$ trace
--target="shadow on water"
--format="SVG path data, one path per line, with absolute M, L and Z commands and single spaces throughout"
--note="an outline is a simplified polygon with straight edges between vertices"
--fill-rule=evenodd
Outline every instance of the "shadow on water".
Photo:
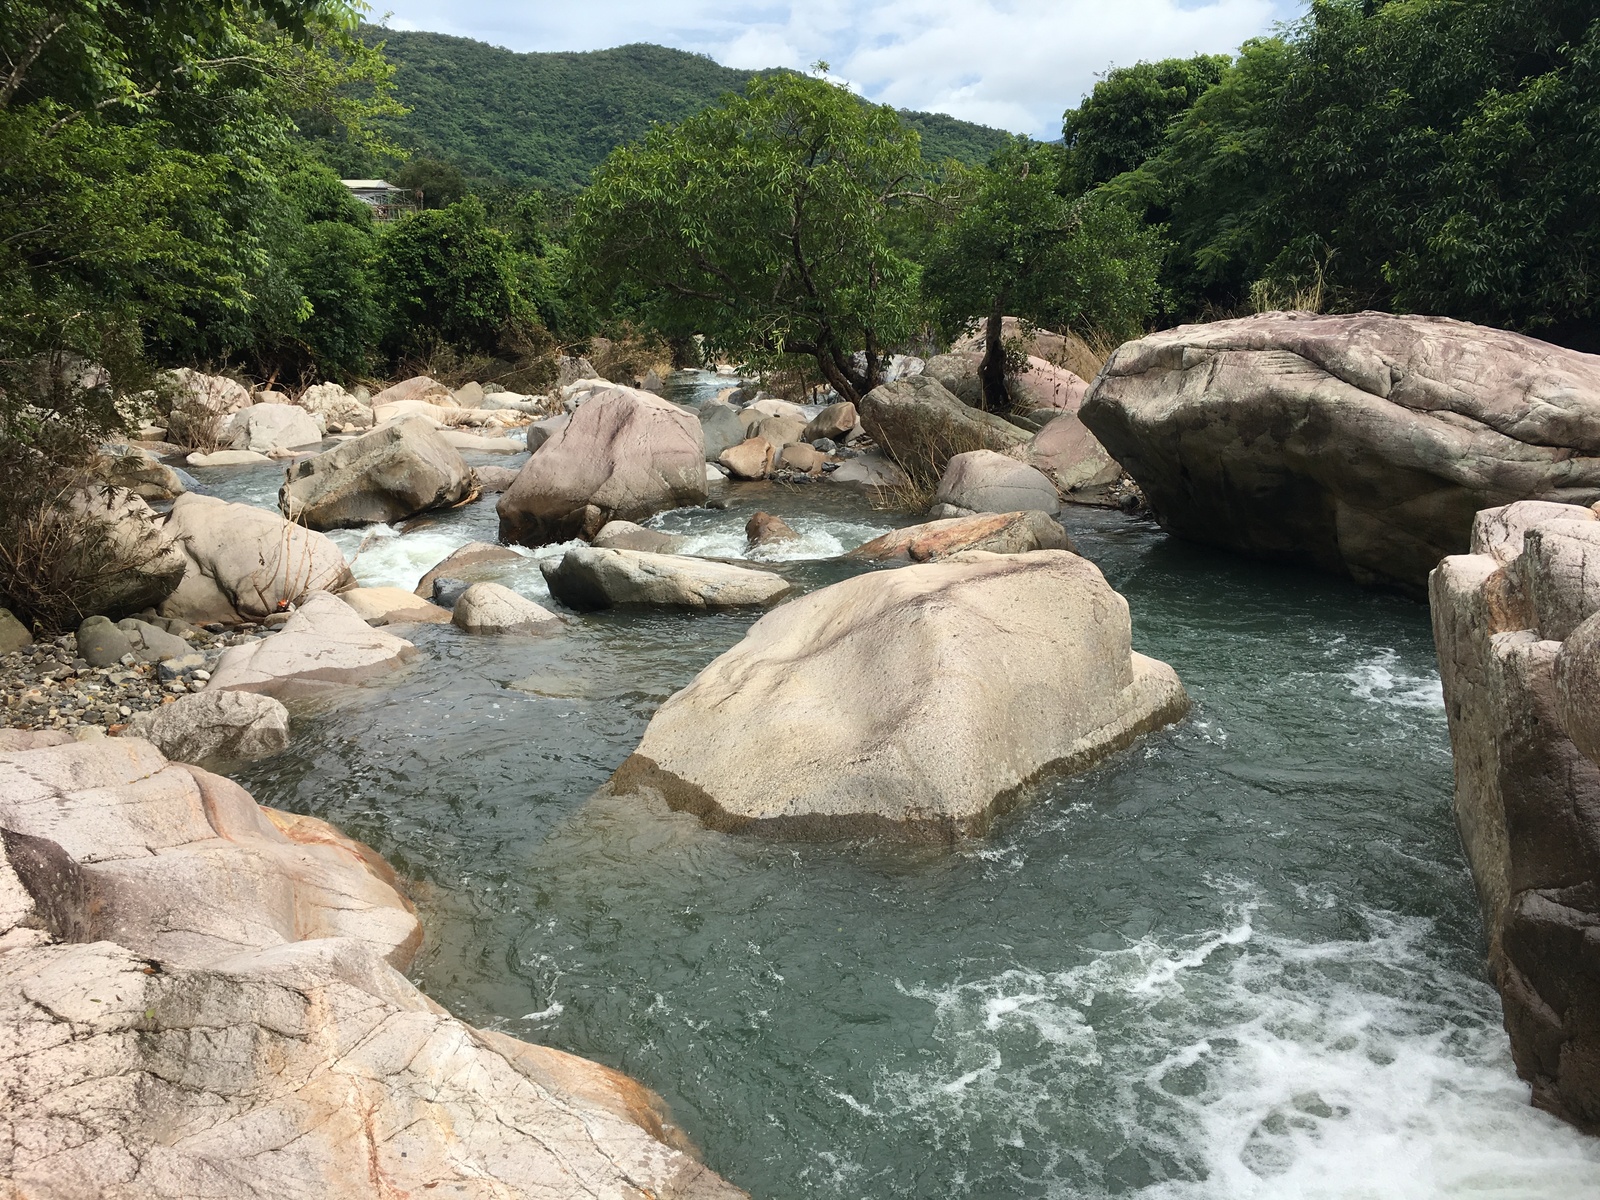
M 1077 777 L 1050 782 L 988 840 L 945 851 L 883 843 L 773 844 L 720 835 L 632 800 L 588 799 L 633 748 L 656 705 L 744 633 L 752 617 L 606 613 L 574 618 L 566 634 L 545 640 L 467 638 L 448 626 L 417 630 L 423 661 L 399 677 L 300 713 L 290 750 L 239 774 L 261 802 L 323 816 L 382 851 L 415 889 L 429 938 L 414 976 L 463 1018 L 611 1063 L 663 1092 L 717 1170 L 760 1197 L 1593 1197 L 1600 1151 L 1531 1108 L 1508 1060 L 1495 996 L 1482 980 L 1476 907 L 1449 815 L 1450 755 L 1425 608 L 1331 580 L 1172 543 L 1145 521 L 1078 510 L 1065 518 L 1081 549 L 1129 599 L 1137 648 L 1175 665 L 1196 702 L 1192 716 Z M 759 505 L 805 526 L 807 559 L 774 564 L 807 589 L 854 569 L 822 558 L 910 520 L 828 486 L 729 490 L 730 508 L 666 514 L 652 523 L 699 539 L 698 553 L 742 553 L 742 523 Z M 492 538 L 492 501 L 431 528 L 436 543 L 365 559 L 366 582 L 413 583 L 451 539 Z M 549 599 L 532 561 L 507 577 L 541 603 Z

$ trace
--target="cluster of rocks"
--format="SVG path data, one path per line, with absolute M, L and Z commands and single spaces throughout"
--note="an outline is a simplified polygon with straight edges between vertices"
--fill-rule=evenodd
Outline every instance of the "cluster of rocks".
M 466 1025 L 418 991 L 403 974 L 421 945 L 421 927 L 392 870 L 376 853 L 316 819 L 265 809 L 228 779 L 173 762 L 140 738 L 74 744 L 65 734 L 0 730 L 0 1011 L 5 1014 L 8 1047 L 0 1065 L 0 1159 L 10 1189 L 28 1196 L 648 1196 L 685 1200 L 734 1200 L 743 1195 L 701 1164 L 659 1097 L 619 1072 L 565 1053 Z

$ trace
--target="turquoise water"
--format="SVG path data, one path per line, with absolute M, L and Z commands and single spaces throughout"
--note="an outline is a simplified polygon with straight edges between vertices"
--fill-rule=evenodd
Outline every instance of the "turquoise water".
M 290 750 L 238 774 L 260 801 L 327 818 L 387 855 L 413 890 L 428 932 L 414 978 L 462 1018 L 610 1063 L 662 1092 L 714 1168 L 758 1197 L 1583 1197 L 1600 1195 L 1600 1149 L 1532 1108 L 1510 1065 L 1495 995 L 1483 980 L 1477 910 L 1449 814 L 1450 755 L 1425 608 L 1410 602 L 1185 546 L 1134 517 L 1074 509 L 1064 517 L 1080 548 L 1130 601 L 1136 648 L 1174 664 L 1196 702 L 1192 716 L 1078 777 L 1048 783 L 989 840 L 948 851 L 890 843 L 774 844 L 717 834 L 637 802 L 589 798 L 634 746 L 656 705 L 744 632 L 750 616 L 589 614 L 545 641 L 469 638 L 446 626 L 418 630 L 422 661 L 390 681 L 299 712 Z M 730 488 L 728 510 L 667 514 L 654 523 L 692 536 L 700 553 L 739 553 L 744 519 L 759 506 L 786 516 L 807 536 L 776 568 L 811 589 L 855 571 L 828 558 L 912 517 L 876 511 L 846 488 Z M 339 534 L 366 582 L 408 585 L 456 544 L 494 534 L 492 499 L 399 536 L 384 530 Z M 507 571 L 513 587 L 549 602 L 532 560 Z M 208 481 L 242 496 L 262 486 L 238 476 Z

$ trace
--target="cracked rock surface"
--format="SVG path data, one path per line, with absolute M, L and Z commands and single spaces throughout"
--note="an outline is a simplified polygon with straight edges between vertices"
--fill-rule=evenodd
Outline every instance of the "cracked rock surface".
M 1517 334 L 1442 318 L 1366 313 L 1331 316 L 1279 312 L 1167 330 L 1124 345 L 1110 358 L 1079 412 L 1084 423 L 1138 483 L 1163 528 L 1184 538 L 1273 560 L 1299 563 L 1420 595 L 1441 556 L 1466 552 L 1475 512 L 1521 500 L 1590 504 L 1600 498 L 1600 358 Z
M 743 1195 L 701 1165 L 655 1095 L 616 1071 L 567 1054 L 465 1025 L 425 996 L 400 974 L 420 945 L 420 925 L 383 859 L 321 821 L 260 808 L 236 783 L 171 761 L 137 737 L 74 743 L 65 732 L 0 730 L 0 1171 L 10 1195 L 47 1200 L 83 1197 L 498 1197 L 735 1198 Z
M 1491 973 L 1501 993 L 1506 1027 L 1519 1073 L 1532 1084 L 1534 1103 L 1592 1131 L 1600 1131 L 1600 757 L 1600 517 L 1588 507 L 1529 501 L 1483 511 L 1474 522 L 1470 554 L 1447 557 L 1430 576 L 1430 598 L 1455 766 L 1454 812 L 1484 912 Z

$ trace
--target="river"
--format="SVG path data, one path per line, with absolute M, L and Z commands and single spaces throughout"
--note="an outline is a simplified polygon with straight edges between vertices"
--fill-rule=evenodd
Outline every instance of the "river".
M 413 978 L 464 1020 L 604 1061 L 659 1090 L 714 1169 L 760 1198 L 1029 1197 L 1211 1200 L 1454 1197 L 1554 1200 L 1600 1195 L 1600 1145 L 1527 1106 L 1483 971 L 1479 914 L 1450 815 L 1451 757 L 1425 607 L 1332 579 L 1264 566 L 1174 542 L 1143 518 L 1069 508 L 1063 519 L 1080 549 L 1130 602 L 1136 649 L 1174 664 L 1196 703 L 1192 716 L 1079 776 L 1047 784 L 988 839 L 951 850 L 884 842 L 771 843 L 707 832 L 692 818 L 592 795 L 635 745 L 656 705 L 741 636 L 753 616 L 606 613 L 572 617 L 567 633 L 542 640 L 467 637 L 449 626 L 417 629 L 421 662 L 386 681 L 298 711 L 291 748 L 236 775 L 261 802 L 325 818 L 384 853 L 407 882 L 427 929 Z M 915 516 L 876 510 L 847 486 L 729 486 L 729 508 L 662 514 L 651 525 L 692 536 L 695 553 L 743 555 L 743 523 L 758 506 L 785 517 L 804 534 L 773 566 L 810 589 L 863 569 L 832 557 Z M 458 544 L 494 537 L 493 497 L 399 535 L 385 528 L 336 534 L 363 583 L 407 586 Z M 272 506 L 276 468 L 197 472 L 217 494 Z M 528 597 L 551 603 L 532 557 L 502 577 Z

